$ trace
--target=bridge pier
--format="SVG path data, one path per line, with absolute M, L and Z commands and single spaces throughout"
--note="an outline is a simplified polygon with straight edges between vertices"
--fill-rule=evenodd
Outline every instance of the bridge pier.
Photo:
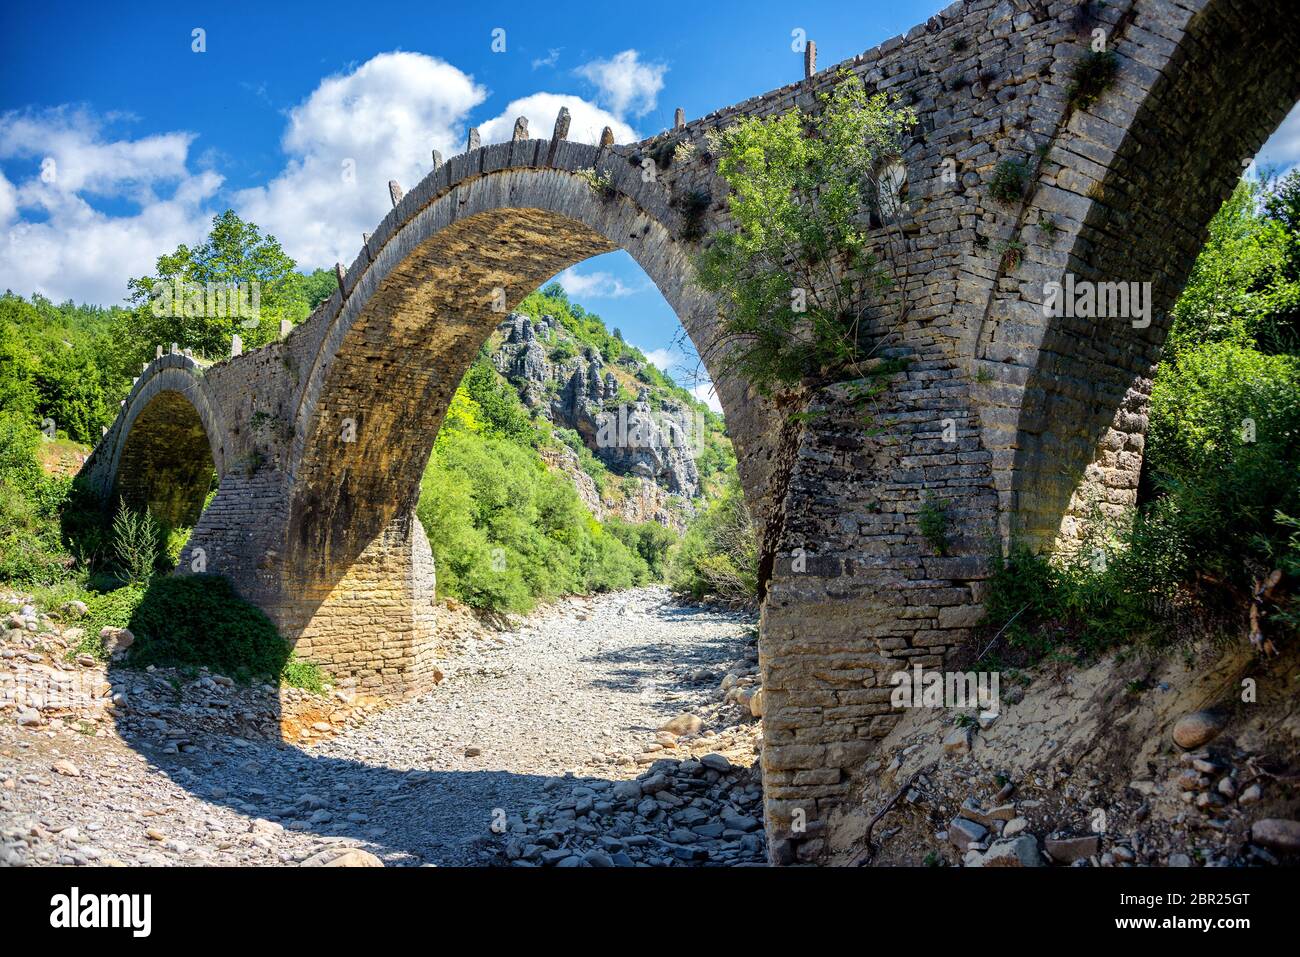
M 358 691 L 383 697 L 406 698 L 425 692 L 442 678 L 435 662 L 437 643 L 434 618 L 435 573 L 433 556 L 424 529 L 411 510 L 396 516 L 347 568 L 284 569 L 279 596 L 263 606 L 285 636 L 293 642 L 296 656 L 316 663 L 335 676 L 352 681 Z

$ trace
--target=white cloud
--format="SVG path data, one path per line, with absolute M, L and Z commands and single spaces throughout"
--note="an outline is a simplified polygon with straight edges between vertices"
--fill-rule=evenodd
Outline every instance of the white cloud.
M 282 144 L 290 159 L 283 171 L 267 185 L 238 192 L 234 202 L 240 214 L 274 235 L 303 268 L 351 262 L 360 248 L 362 232 L 372 231 L 390 206 L 386 182 L 393 179 L 408 190 L 431 170 L 431 151 L 438 148 L 445 157 L 463 151 L 465 118 L 486 96 L 486 91 L 459 69 L 439 59 L 416 53 L 395 52 L 377 55 L 353 71 L 324 79 L 307 99 L 292 110 Z
M 192 133 L 176 132 L 135 139 L 110 139 L 105 128 L 119 117 L 97 118 L 86 112 L 65 107 L 41 112 L 8 113 L 0 118 L 0 159 L 34 161 L 29 175 L 15 183 L 0 175 L 0 221 L 7 229 L 0 246 L 0 286 L 25 295 L 36 291 L 57 301 L 68 299 L 98 303 L 120 302 L 126 294 L 126 279 L 152 271 L 158 254 L 202 238 L 211 214 L 207 206 L 223 181 L 215 172 L 193 172 L 187 167 Z M 86 194 L 119 198 L 138 208 L 134 213 L 108 215 L 89 205 Z
M 39 164 L 38 174 L 24 184 L 22 206 L 54 204 L 58 195 L 85 193 L 114 197 L 123 196 L 145 203 L 153 198 L 153 187 L 160 182 L 178 182 L 189 175 L 186 164 L 194 133 L 176 132 L 150 136 L 135 140 L 105 140 L 104 121 L 83 110 L 64 107 L 44 111 L 10 112 L 0 118 L 0 159 L 36 159 Z
M 600 92 L 600 101 L 617 115 L 624 116 L 630 111 L 636 116 L 644 115 L 655 107 L 658 95 L 664 86 L 663 76 L 668 69 L 666 65 L 642 63 L 636 50 L 628 49 L 607 60 L 593 60 L 577 68 L 576 72 L 594 84 Z
M 1266 142 L 1259 152 L 1252 170 L 1257 166 L 1277 169 L 1279 173 L 1283 173 L 1300 163 L 1300 102 L 1290 112 L 1279 127 Z
M 671 374 L 671 370 L 674 363 L 674 353 L 668 349 L 655 349 L 653 350 L 642 350 L 648 360 L 663 372 Z M 680 361 L 680 356 L 675 357 Z
M 670 347 L 654 349 L 640 349 L 648 361 L 680 384 L 711 409 L 720 414 L 722 409 L 713 387 L 697 357 L 676 341 Z
M 534 70 L 544 67 L 553 67 L 557 62 L 562 48 L 549 48 L 546 57 L 533 59 L 531 65 Z
M 702 402 L 713 411 L 719 414 L 723 413 L 722 406 L 711 382 L 707 381 L 695 385 L 689 389 L 696 399 Z
M 528 118 L 530 138 L 550 138 L 560 107 L 568 107 L 571 117 L 569 140 L 597 145 L 603 127 L 610 126 L 617 144 L 634 142 L 640 138 L 630 126 L 614 115 L 577 96 L 540 92 L 510 102 L 502 113 L 478 126 L 484 143 L 504 142 L 512 138 L 516 117 L 523 116 Z
M 0 171 L 0 227 L 7 226 L 17 215 L 17 193 L 12 183 Z
M 569 295 L 576 299 L 602 299 L 621 298 L 641 291 L 629 286 L 617 277 L 607 272 L 598 271 L 587 274 L 578 274 L 573 266 L 558 275 L 556 279 Z
M 461 70 L 435 57 L 394 51 L 375 56 L 353 70 L 324 78 L 308 97 L 287 113 L 282 145 L 286 165 L 266 184 L 223 194 L 223 176 L 206 168 L 221 161 L 211 149 L 196 156 L 196 133 L 179 130 L 133 138 L 113 131 L 130 116 L 94 113 L 73 106 L 0 114 L 0 211 L 0 288 L 96 303 L 121 302 L 128 278 L 152 272 L 158 255 L 203 240 L 212 215 L 228 205 L 278 239 L 303 269 L 352 262 L 364 232 L 372 230 L 389 208 L 387 182 L 392 178 L 409 190 L 429 171 L 433 148 L 448 156 L 462 151 L 471 113 L 487 98 L 487 91 Z M 533 136 L 548 137 L 561 105 L 570 109 L 572 140 L 595 144 L 604 126 L 610 126 L 617 142 L 635 142 L 640 136 L 623 117 L 653 109 L 667 67 L 642 63 L 634 50 L 580 68 L 600 92 L 600 105 L 578 96 L 541 92 L 513 100 L 502 113 L 480 125 L 485 142 L 508 140 L 517 115 L 528 116 Z M 609 272 L 581 274 L 569 269 L 559 279 L 575 297 L 617 298 L 641 292 Z M 559 57 L 556 49 L 537 64 L 550 65 Z

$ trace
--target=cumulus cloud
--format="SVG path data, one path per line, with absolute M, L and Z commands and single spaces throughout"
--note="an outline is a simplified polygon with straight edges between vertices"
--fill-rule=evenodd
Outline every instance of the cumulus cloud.
M 607 272 L 599 271 L 583 274 L 577 273 L 573 266 L 558 275 L 556 279 L 570 296 L 577 299 L 604 299 L 621 298 L 641 291 L 626 284 L 619 278 Z
M 641 62 L 637 50 L 630 49 L 621 52 L 609 59 L 596 59 L 583 64 L 575 72 L 595 85 L 599 91 L 599 101 L 621 117 L 630 113 L 635 116 L 644 115 L 655 107 L 658 95 L 663 87 L 667 65 Z
M 14 182 L 0 175 L 0 221 L 7 229 L 0 247 L 0 286 L 23 294 L 38 293 L 59 301 L 69 298 L 98 303 L 120 302 L 126 294 L 126 279 L 151 271 L 159 254 L 183 243 L 193 243 L 203 235 L 211 214 L 207 206 L 223 181 L 214 171 L 190 171 L 188 153 L 195 134 L 178 132 L 133 139 L 111 137 L 109 129 L 120 117 L 97 118 L 85 111 L 67 108 L 0 115 L 0 159 L 25 162 L 28 173 Z M 134 213 L 110 215 L 93 208 L 85 196 L 114 197 L 138 207 Z
M 387 181 L 395 180 L 408 190 L 431 169 L 431 150 L 438 149 L 445 157 L 463 150 L 466 116 L 486 98 L 486 91 L 468 75 L 444 61 L 423 54 L 398 52 L 377 55 L 351 72 L 325 78 L 306 100 L 291 110 L 282 145 L 289 159 L 283 171 L 267 185 L 239 191 L 234 198 L 237 211 L 279 238 L 286 251 L 305 267 L 326 266 L 335 262 L 350 263 L 360 247 L 361 233 L 371 231 L 389 208 Z
M 1300 164 L 1300 102 L 1290 112 L 1259 153 L 1255 165 L 1267 168 L 1274 168 L 1283 173 Z
M 29 159 L 39 161 L 39 174 L 23 184 L 23 205 L 55 205 L 59 197 L 83 192 L 112 198 L 122 196 L 144 203 L 156 197 L 152 189 L 160 183 L 180 181 L 188 176 L 187 160 L 194 133 L 178 132 L 154 135 L 134 140 L 106 140 L 105 123 L 117 119 L 111 116 L 101 119 L 84 110 L 64 107 L 43 111 L 9 112 L 0 117 L 0 159 Z
M 714 412 L 721 415 L 723 411 L 721 404 L 711 381 L 707 381 L 691 386 L 689 390 L 697 400 L 703 403 Z
M 389 208 L 387 182 L 392 178 L 409 190 L 428 172 L 434 148 L 449 156 L 462 150 L 471 114 L 487 99 L 488 91 L 452 64 L 424 54 L 395 52 L 379 54 L 354 69 L 324 78 L 310 95 L 286 114 L 283 169 L 263 185 L 225 192 L 221 175 L 207 168 L 221 161 L 211 150 L 196 157 L 196 133 L 180 130 L 132 138 L 119 130 L 132 117 L 114 114 L 99 115 L 72 106 L 0 114 L 0 228 L 0 288 L 101 303 L 121 302 L 127 278 L 151 272 L 159 254 L 202 241 L 213 215 L 228 206 L 276 237 L 304 269 L 353 260 L 364 232 L 372 230 Z M 594 144 L 608 125 L 618 142 L 634 142 L 640 136 L 625 118 L 653 109 L 667 67 L 642 63 L 634 50 L 580 68 L 599 91 L 599 104 L 576 95 L 540 92 L 512 100 L 502 113 L 479 125 L 485 142 L 508 140 L 517 116 L 528 116 L 532 136 L 548 137 L 561 105 L 571 112 L 570 139 Z M 559 279 L 574 296 L 617 299 L 640 291 L 610 273 L 567 270 Z M 559 51 L 550 51 L 538 66 L 548 65 Z
M 597 145 L 603 127 L 610 126 L 617 143 L 635 142 L 640 137 L 631 127 L 616 116 L 577 96 L 540 92 L 510 102 L 502 113 L 478 126 L 484 143 L 503 142 L 511 139 L 516 118 L 522 116 L 528 117 L 530 138 L 549 138 L 552 132 L 555 120 L 561 107 L 568 107 L 571 117 L 569 140 Z

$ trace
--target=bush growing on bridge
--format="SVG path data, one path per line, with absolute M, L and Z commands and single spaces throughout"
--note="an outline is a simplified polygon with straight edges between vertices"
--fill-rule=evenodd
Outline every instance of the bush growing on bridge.
M 696 263 L 700 284 L 717 295 L 724 311 L 716 349 L 727 373 L 742 376 L 767 393 L 788 389 L 808 378 L 830 381 L 863 377 L 870 348 L 864 329 L 864 311 L 854 303 L 865 294 L 877 297 L 892 293 L 904 315 L 907 303 L 893 273 L 904 242 L 897 220 L 896 198 L 887 174 L 905 146 L 905 134 L 917 121 L 912 109 L 892 105 L 884 95 L 869 96 L 859 79 L 846 74 L 831 94 L 822 94 L 822 111 L 810 117 L 797 110 L 770 118 L 748 117 L 709 137 L 710 150 L 718 157 L 718 171 L 730 186 L 728 205 L 737 229 L 718 234 Z M 884 237 L 875 240 L 863 223 L 862 210 L 875 207 L 886 227 Z M 889 255 L 877 254 L 890 245 Z

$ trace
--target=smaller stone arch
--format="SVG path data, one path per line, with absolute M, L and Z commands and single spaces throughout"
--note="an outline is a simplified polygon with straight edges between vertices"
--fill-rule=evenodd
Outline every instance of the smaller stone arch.
M 135 384 L 125 404 L 124 411 L 96 451 L 86 470 L 92 490 L 109 506 L 120 499 L 134 509 L 148 508 L 158 520 L 169 527 L 191 527 L 197 523 L 214 474 L 223 474 L 225 429 L 203 382 L 201 366 L 183 355 L 168 355 L 152 362 Z

